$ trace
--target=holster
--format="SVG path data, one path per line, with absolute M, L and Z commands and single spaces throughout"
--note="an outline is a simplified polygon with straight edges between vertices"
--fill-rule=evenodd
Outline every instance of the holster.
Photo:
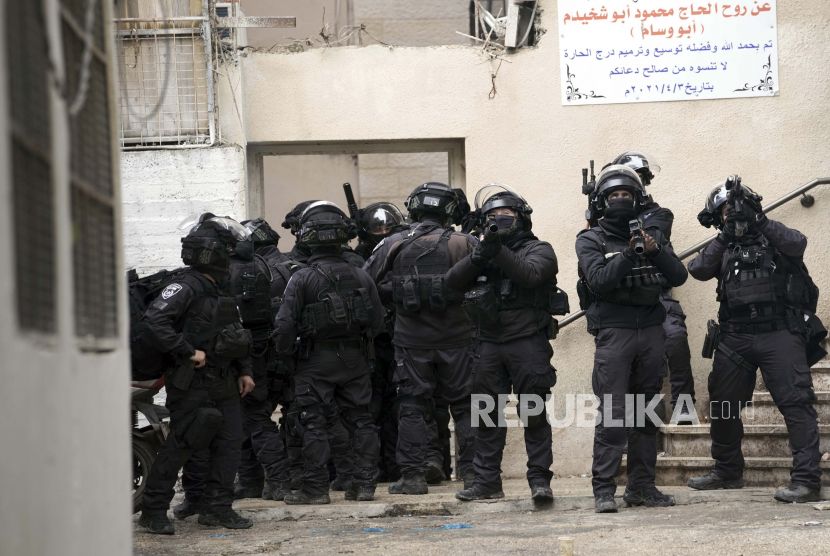
M 715 320 L 710 319 L 707 324 L 707 332 L 703 342 L 702 357 L 709 359 L 713 359 L 714 353 L 718 346 L 720 338 L 720 328 Z
M 196 362 L 186 358 L 178 367 L 169 371 L 170 375 L 166 378 L 166 382 L 171 384 L 178 389 L 184 391 L 188 390 L 194 377 L 196 372 L 195 368 Z

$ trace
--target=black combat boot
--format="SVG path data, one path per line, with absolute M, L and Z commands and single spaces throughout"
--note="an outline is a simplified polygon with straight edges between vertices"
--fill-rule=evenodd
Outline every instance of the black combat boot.
M 256 485 L 252 486 L 244 485 L 240 483 L 236 483 L 233 496 L 235 500 L 250 498 L 261 498 L 263 493 L 263 485 Z
M 447 479 L 440 463 L 436 461 L 431 461 L 426 464 L 425 478 L 428 485 L 437 485 Z
M 804 485 L 796 484 L 792 484 L 787 487 L 776 491 L 774 497 L 778 502 L 793 503 L 803 503 L 817 501 L 821 499 L 820 492 L 818 489 L 812 489 Z
M 286 495 L 291 492 L 287 483 L 267 483 L 263 489 L 262 498 L 266 500 L 282 501 Z
M 465 501 L 469 501 L 491 499 L 500 499 L 504 498 L 504 493 L 501 487 L 491 487 L 479 484 L 473 484 L 471 488 L 466 488 L 457 492 L 455 496 L 458 500 Z
M 595 513 L 617 513 L 618 509 L 617 505 L 612 494 L 600 494 L 595 496 Z
M 548 503 L 553 502 L 554 498 L 552 490 L 549 486 L 541 484 L 531 486 L 531 498 L 535 501 L 541 503 Z
M 173 508 L 174 517 L 179 520 L 183 520 L 190 516 L 198 514 L 201 511 L 202 507 L 201 501 L 195 502 L 189 499 L 186 495 L 183 502 Z
M 174 528 L 172 524 L 165 513 L 148 514 L 143 510 L 139 520 L 139 525 L 146 528 L 147 532 L 153 534 L 171 535 L 175 534 Z
M 626 490 L 623 496 L 623 500 L 630 506 L 663 507 L 675 506 L 675 500 L 673 496 L 666 495 L 662 493 L 654 487 L 635 491 Z
M 231 529 L 246 529 L 252 527 L 253 523 L 251 520 L 243 517 L 230 508 L 226 508 L 221 510 L 217 510 L 205 508 L 199 515 L 197 523 L 208 526 L 214 526 L 219 525 Z
M 744 486 L 741 478 L 735 479 L 726 479 L 720 476 L 713 471 L 711 471 L 703 476 L 690 479 L 687 484 L 688 487 L 699 490 L 735 489 L 740 489 Z
M 472 488 L 475 482 L 476 475 L 474 470 L 471 466 L 463 472 L 462 477 L 464 482 L 464 486 L 465 490 Z
M 315 505 L 330 504 L 330 499 L 329 494 L 326 493 L 322 494 L 310 494 L 300 490 L 285 495 L 284 502 L 289 505 Z
M 402 477 L 399 481 L 391 484 L 388 489 L 389 494 L 423 495 L 428 494 L 428 487 L 423 473 L 417 473 L 417 474 Z
M 340 476 L 337 476 L 330 484 L 330 491 L 348 491 L 350 486 L 350 482 L 348 480 L 344 479 Z

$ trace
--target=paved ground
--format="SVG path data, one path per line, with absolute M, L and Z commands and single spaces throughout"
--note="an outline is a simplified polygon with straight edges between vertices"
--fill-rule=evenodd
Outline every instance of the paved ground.
M 685 488 L 665 488 L 676 495 L 681 505 L 665 509 L 621 508 L 620 513 L 599 515 L 588 509 L 560 509 L 584 506 L 590 492 L 590 479 L 561 479 L 552 481 L 558 503 L 552 508 L 535 508 L 526 500 L 527 490 L 520 480 L 506 483 L 506 501 L 498 504 L 469 503 L 459 507 L 449 501 L 457 486 L 453 483 L 433 490 L 414 507 L 408 497 L 383 494 L 374 506 L 395 508 L 395 512 L 374 513 L 383 517 L 368 517 L 359 509 L 373 504 L 343 503 L 341 493 L 334 493 L 333 505 L 311 508 L 294 515 L 284 512 L 285 504 L 261 501 L 240 501 L 234 507 L 256 521 L 252 530 L 238 531 L 200 526 L 194 517 L 174 522 L 178 533 L 172 537 L 150 535 L 135 524 L 134 545 L 136 556 L 166 555 L 307 554 L 356 554 L 361 556 L 417 554 L 421 556 L 452 554 L 476 555 L 493 554 L 560 554 L 558 537 L 567 535 L 575 537 L 575 554 L 748 555 L 791 554 L 830 554 L 830 511 L 818 511 L 811 505 L 786 505 L 773 502 L 771 489 L 749 489 L 709 493 L 697 498 Z M 817 520 L 821 525 L 802 525 Z M 461 524 L 466 528 L 445 528 Z

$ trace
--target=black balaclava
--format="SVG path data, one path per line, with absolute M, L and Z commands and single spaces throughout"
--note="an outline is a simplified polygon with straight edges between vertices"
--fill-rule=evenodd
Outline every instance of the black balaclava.
M 605 211 L 604 217 L 601 221 L 609 230 L 626 238 L 630 233 L 629 228 L 629 222 L 637 218 L 638 214 L 635 208 L 635 201 L 623 198 L 617 198 L 608 201 Z

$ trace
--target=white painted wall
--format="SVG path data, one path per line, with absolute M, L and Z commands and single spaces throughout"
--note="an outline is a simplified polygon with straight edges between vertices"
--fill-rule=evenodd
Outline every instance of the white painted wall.
M 240 62 L 247 141 L 252 143 L 465 138 L 467 194 L 492 181 L 509 183 L 525 195 L 534 209 L 534 227 L 538 235 L 554 244 L 560 263 L 560 284 L 572 295 L 572 307 L 577 305 L 574 287 L 577 263 L 573 248 L 576 234 L 584 225 L 585 198 L 580 194 L 581 168 L 593 157 L 600 165 L 627 149 L 642 149 L 656 156 L 664 169 L 649 191 L 676 213 L 675 244 L 680 251 L 712 233 L 698 225 L 696 215 L 709 188 L 729 174 L 738 173 L 769 201 L 818 176 L 830 174 L 827 149 L 830 132 L 830 74 L 823 70 L 830 55 L 830 42 L 817 39 L 830 32 L 830 14 L 821 0 L 799 0 L 778 5 L 781 96 L 769 98 L 572 107 L 561 107 L 556 2 L 545 1 L 542 25 L 548 29 L 538 48 L 521 50 L 501 66 L 496 82 L 498 96 L 488 101 L 492 84 L 489 64 L 474 47 L 389 48 L 380 46 L 339 48 L 294 54 L 251 53 Z M 793 202 L 773 215 L 811 237 L 806 260 L 823 292 L 830 291 L 830 268 L 824 253 L 830 251 L 830 192 L 818 190 L 816 207 L 805 209 Z M 590 393 L 593 343 L 582 322 L 566 329 L 554 344 L 559 380 L 554 393 Z M 715 315 L 714 284 L 691 281 L 675 292 L 687 311 L 700 410 L 705 410 L 708 363 L 698 356 L 706 320 Z M 561 474 L 589 471 L 593 429 L 554 430 L 555 470 Z M 518 446 L 505 469 L 521 475 L 523 450 Z M 830 320 L 830 297 L 824 296 L 819 308 L 826 321 Z M 275 110 L 276 105 L 289 105 L 291 109 Z
M 171 269 L 182 265 L 180 254 L 181 249 L 179 223 L 191 214 L 210 211 L 218 215 L 226 215 L 243 220 L 246 215 L 244 152 L 239 146 L 218 147 L 199 149 L 128 151 L 122 154 L 122 171 L 124 244 L 126 268 L 137 268 L 141 276 L 166 268 Z
M 72 249 L 69 191 L 68 116 L 65 103 L 53 89 L 51 105 L 43 110 L 51 110 L 56 229 L 57 333 L 44 338 L 23 334 L 17 327 L 14 262 L 14 245 L 7 87 L 0 87 L 0 232 L 0 304 L 5 318 L 0 319 L 0 382 L 0 525 L 0 555 L 127 556 L 132 553 L 131 494 L 132 471 L 130 447 L 129 378 L 125 284 L 119 281 L 120 333 L 116 350 L 105 353 L 85 353 L 79 349 L 74 331 Z M 47 25 L 51 36 L 58 36 L 57 1 L 45 2 Z M 0 75 L 7 75 L 6 41 L 0 41 Z M 116 192 L 116 246 L 121 245 L 119 197 Z M 16 222 L 37 234 L 37 222 Z M 5 9 L 0 9 L 0 28 L 5 29 Z M 120 247 L 116 254 L 118 266 L 123 264 Z

